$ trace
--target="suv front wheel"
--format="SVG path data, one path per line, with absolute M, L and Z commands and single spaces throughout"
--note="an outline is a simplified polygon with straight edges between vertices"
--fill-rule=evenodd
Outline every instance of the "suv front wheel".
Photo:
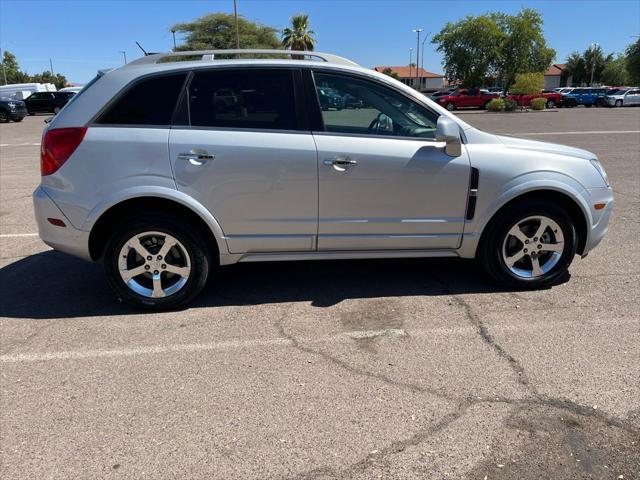
M 564 210 L 551 203 L 544 201 L 526 201 L 510 209 L 489 225 L 478 251 L 479 260 L 487 272 L 500 283 L 511 288 L 539 288 L 549 286 L 555 283 L 565 274 L 575 255 L 577 247 L 577 236 L 574 221 Z
M 151 310 L 164 310 L 176 308 L 188 303 L 200 293 L 206 283 L 211 263 L 207 248 L 198 230 L 189 224 L 179 223 L 172 217 L 161 214 L 150 214 L 131 218 L 118 227 L 109 240 L 105 248 L 103 261 L 108 283 L 120 300 L 136 307 Z

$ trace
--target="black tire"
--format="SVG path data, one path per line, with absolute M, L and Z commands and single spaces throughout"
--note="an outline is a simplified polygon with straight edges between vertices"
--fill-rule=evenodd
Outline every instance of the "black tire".
M 476 257 L 487 273 L 499 283 L 509 288 L 520 289 L 533 289 L 551 286 L 564 276 L 576 253 L 578 240 L 574 221 L 566 211 L 555 203 L 544 200 L 531 199 L 525 200 L 506 209 L 490 222 L 487 226 L 480 243 Z M 535 278 L 525 278 L 517 275 L 508 268 L 503 258 L 503 244 L 509 232 L 518 221 L 535 215 L 540 215 L 550 218 L 561 228 L 564 239 L 564 248 L 557 263 L 547 272 Z
M 8 123 L 10 120 L 10 116 L 8 112 L 2 109 L 0 111 L 0 123 Z
M 445 108 L 449 111 L 454 111 L 456 108 L 455 104 L 451 102 L 448 102 L 445 106 Z
M 28 112 L 28 115 L 33 116 L 35 115 L 35 112 Z
M 591 108 L 592 106 L 592 104 L 585 104 L 583 105 L 587 108 Z
M 24 118 L 25 117 L 15 117 L 17 118 L 13 118 L 13 121 L 17 123 L 21 122 Z
M 551 109 L 555 107 L 555 102 L 552 100 L 548 100 L 546 103 L 546 107 L 547 109 Z
M 573 108 L 577 106 L 577 101 L 574 99 L 569 99 L 565 101 L 565 104 L 566 108 Z
M 151 212 L 144 214 L 140 214 L 123 221 L 115 230 L 106 244 L 102 258 L 108 284 L 115 293 L 119 300 L 140 309 L 155 311 L 175 309 L 186 305 L 194 299 L 202 290 L 207 280 L 212 263 L 210 251 L 200 231 L 189 223 L 178 221 L 175 217 L 161 213 Z M 167 233 L 179 241 L 186 251 L 190 259 L 191 270 L 186 282 L 177 292 L 162 298 L 153 298 L 139 294 L 126 285 L 120 274 L 118 265 L 120 253 L 125 244 L 136 235 L 145 232 L 156 232 Z
M 623 105 L 623 101 L 621 100 L 616 100 L 615 103 L 615 107 L 622 107 Z

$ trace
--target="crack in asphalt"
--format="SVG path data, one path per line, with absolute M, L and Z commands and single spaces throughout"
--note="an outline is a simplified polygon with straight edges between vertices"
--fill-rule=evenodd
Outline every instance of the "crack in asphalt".
M 282 337 L 288 339 L 294 347 L 306 353 L 317 355 L 351 373 L 372 378 L 397 387 L 405 388 L 414 392 L 431 394 L 444 399 L 457 402 L 455 410 L 427 428 L 418 431 L 405 439 L 393 441 L 388 446 L 366 455 L 358 461 L 343 468 L 337 468 L 328 466 L 320 467 L 297 474 L 289 478 L 300 480 L 329 476 L 342 479 L 351 472 L 365 471 L 375 463 L 379 462 L 388 456 L 403 452 L 407 447 L 417 446 L 435 434 L 443 430 L 466 414 L 470 407 L 481 404 L 502 403 L 521 409 L 536 406 L 552 407 L 581 416 L 595 418 L 610 426 L 619 428 L 634 435 L 640 435 L 640 430 L 633 427 L 622 419 L 598 409 L 582 405 L 567 399 L 551 397 L 540 393 L 530 381 L 524 366 L 499 343 L 494 338 L 486 325 L 470 304 L 460 295 L 453 294 L 448 284 L 442 280 L 436 279 L 442 286 L 443 294 L 450 296 L 456 304 L 464 309 L 465 315 L 484 343 L 509 365 L 516 375 L 516 381 L 530 394 L 532 398 L 515 399 L 506 397 L 476 398 L 456 398 L 433 389 L 406 382 L 400 382 L 383 375 L 353 366 L 324 352 L 314 350 L 301 344 L 296 337 L 286 332 L 283 323 L 287 313 L 283 314 L 277 321 L 275 325 Z
M 380 381 L 386 384 L 419 393 L 426 393 L 446 400 L 453 401 L 459 400 L 457 398 L 446 394 L 435 389 L 432 389 L 408 382 L 404 382 L 392 379 L 386 375 L 369 371 L 365 369 L 354 366 L 345 361 L 335 357 L 327 353 L 301 344 L 295 336 L 287 333 L 282 323 L 287 314 L 286 312 L 275 322 L 275 326 L 281 337 L 290 341 L 292 347 L 306 353 L 318 356 L 328 361 L 353 374 L 368 377 Z

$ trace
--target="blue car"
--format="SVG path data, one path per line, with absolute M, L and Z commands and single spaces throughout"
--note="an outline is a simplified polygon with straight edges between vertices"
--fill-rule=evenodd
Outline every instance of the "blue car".
M 579 105 L 584 105 L 585 107 L 598 106 L 604 106 L 604 99 L 607 89 L 605 88 L 584 88 L 580 87 L 578 88 L 574 88 L 568 92 L 563 93 L 563 105 L 568 108 L 575 107 Z

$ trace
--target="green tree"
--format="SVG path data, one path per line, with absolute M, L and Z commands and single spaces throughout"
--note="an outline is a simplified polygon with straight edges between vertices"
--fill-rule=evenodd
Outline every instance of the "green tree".
M 495 73 L 496 58 L 500 55 L 500 46 L 503 41 L 504 32 L 500 29 L 491 15 L 483 15 L 478 17 L 468 16 L 456 23 L 448 23 L 433 37 L 432 42 L 437 45 L 436 50 L 444 55 L 443 65 L 446 77 L 451 82 L 460 81 L 464 87 L 472 87 L 484 84 L 486 78 Z
M 179 51 L 217 49 L 232 49 L 236 47 L 236 27 L 234 15 L 215 13 L 203 16 L 192 22 L 180 23 L 173 25 L 170 30 L 174 30 L 185 35 L 185 41 L 175 49 Z M 238 25 L 240 44 L 241 48 L 254 48 L 275 49 L 280 48 L 280 42 L 276 35 L 277 29 L 249 21 L 238 15 Z
M 487 76 L 502 79 L 505 90 L 513 84 L 518 73 L 530 73 L 543 71 L 547 69 L 555 57 L 555 51 L 547 46 L 542 30 L 542 17 L 536 10 L 524 8 L 516 15 L 509 15 L 502 13 L 491 13 L 475 17 L 469 16 L 456 23 L 448 23 L 431 41 L 437 45 L 437 50 L 443 54 L 445 73 L 449 81 L 460 80 L 465 87 L 484 85 Z
M 516 79 L 509 91 L 515 94 L 523 94 L 527 95 L 540 93 L 544 86 L 544 72 L 537 72 L 535 73 L 522 73 L 516 75 Z
M 3 73 L 0 73 L 0 81 L 4 82 L 6 74 L 6 83 L 10 84 L 15 83 L 22 83 L 29 82 L 29 77 L 27 73 L 21 71 L 15 55 L 10 52 L 5 50 L 3 53 L 2 65 Z
M 587 75 L 586 64 L 583 57 L 579 52 L 575 51 L 568 56 L 566 60 L 565 68 L 565 72 L 572 77 L 573 84 L 577 85 L 581 85 L 586 83 L 587 79 Z
M 586 82 L 588 86 L 596 83 L 600 83 L 603 71 L 607 60 L 613 59 L 612 55 L 605 57 L 602 48 L 598 45 L 592 45 L 584 52 L 583 56 L 585 64 L 586 74 Z
M 287 49 L 294 50 L 313 51 L 316 40 L 314 37 L 316 31 L 309 29 L 309 16 L 305 14 L 298 14 L 291 17 L 291 28 L 288 27 L 283 29 L 282 34 L 282 46 Z
M 497 58 L 497 74 L 502 78 L 505 91 L 509 90 L 516 80 L 516 74 L 531 73 L 544 71 L 550 66 L 556 54 L 555 50 L 548 47 L 542 30 L 543 22 L 541 14 L 534 9 L 524 8 L 517 15 L 495 14 L 493 16 L 502 33 L 502 40 L 499 54 Z
M 626 60 L 626 67 L 629 77 L 631 83 L 636 85 L 640 84 L 640 38 L 635 42 L 628 46 L 625 52 Z
M 380 73 L 382 73 L 391 77 L 395 79 L 397 79 L 399 78 L 397 73 L 392 70 L 391 68 L 387 67 Z
M 618 55 L 617 57 L 609 59 L 605 64 L 601 77 L 602 83 L 606 85 L 619 86 L 630 84 L 629 75 L 626 68 L 627 62 L 624 55 Z
M 30 77 L 30 82 L 43 83 L 53 83 L 56 87 L 58 89 L 64 88 L 67 84 L 67 80 L 65 76 L 59 73 L 54 75 L 48 70 L 38 74 L 36 74 Z

